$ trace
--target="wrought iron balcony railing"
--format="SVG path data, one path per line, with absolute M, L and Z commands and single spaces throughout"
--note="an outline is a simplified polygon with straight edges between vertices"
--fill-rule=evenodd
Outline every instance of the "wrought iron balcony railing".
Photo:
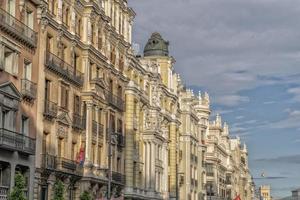
M 0 128 L 0 148 L 3 148 L 14 151 L 17 151 L 28 154 L 33 155 L 35 154 L 35 139 L 31 138 L 19 133 L 2 128 Z
M 58 157 L 53 155 L 47 154 L 42 154 L 42 168 L 49 170 L 62 172 L 68 174 L 72 174 L 80 176 L 82 176 L 83 172 L 83 166 L 80 165 L 80 164 L 73 160 L 67 159 L 62 157 Z
M 121 97 L 114 95 L 111 91 L 107 91 L 107 92 L 106 96 L 109 104 L 117 109 L 121 111 L 124 111 L 124 101 Z
M 52 102 L 48 100 L 45 100 L 44 115 L 46 117 L 51 118 L 55 118 L 57 115 L 58 110 L 57 103 Z
M 73 114 L 73 118 L 72 127 L 75 129 L 84 130 L 86 126 L 86 119 L 81 116 L 81 115 L 75 113 Z
M 1 30 L 5 31 L 8 34 L 19 40 L 27 45 L 32 48 L 35 48 L 37 45 L 37 33 L 29 27 L 4 10 L 0 8 L 0 24 Z
M 121 174 L 123 173 L 112 171 L 112 181 L 113 181 L 119 184 L 124 185 L 125 183 L 125 175 Z
M 71 65 L 67 63 L 63 60 L 52 53 L 51 52 L 47 52 L 46 55 L 46 60 L 45 64 L 48 69 L 51 70 L 56 73 L 63 78 L 64 78 L 70 82 L 78 86 L 82 86 L 83 84 L 83 74 L 79 71 L 74 69 Z
M 36 83 L 31 82 L 31 81 L 26 79 L 22 79 L 21 82 L 22 87 L 21 89 L 23 97 L 27 98 L 31 100 L 35 99 L 36 97 L 37 88 Z

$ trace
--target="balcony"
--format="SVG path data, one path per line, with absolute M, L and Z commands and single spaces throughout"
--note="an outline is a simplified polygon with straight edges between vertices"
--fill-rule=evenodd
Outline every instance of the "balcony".
M 0 200 L 6 200 L 8 196 L 9 192 L 9 186 L 0 186 Z
M 37 33 L 33 30 L 17 19 L 4 10 L 0 8 L 0 24 L 1 30 L 5 31 L 8 34 L 17 39 L 26 45 L 27 45 L 31 48 L 35 48 L 37 45 Z
M 35 153 L 35 139 L 31 138 L 19 133 L 2 128 L 0 128 L 0 147 L 5 149 L 13 151 L 17 151 L 31 155 L 34 155 Z
M 125 175 L 121 174 L 120 172 L 116 172 L 112 171 L 112 181 L 122 185 L 126 184 L 125 183 Z
M 112 106 L 121 111 L 124 111 L 124 102 L 122 98 L 113 94 L 109 91 L 107 91 L 107 95 L 106 95 L 108 103 Z
M 47 52 L 46 55 L 46 60 L 45 64 L 47 68 L 60 76 L 70 82 L 76 85 L 81 87 L 83 84 L 83 74 L 77 70 L 76 70 L 70 65 L 60 58 L 53 54 L 49 52 Z
M 36 83 L 31 82 L 31 81 L 26 79 L 22 79 L 21 82 L 21 89 L 23 97 L 29 100 L 34 100 L 36 97 L 37 90 Z
M 62 157 L 58 157 L 53 155 L 47 154 L 43 154 L 42 157 L 42 168 L 53 171 L 57 171 L 62 172 L 67 174 L 71 174 L 79 176 L 82 176 L 83 172 L 83 168 L 80 164 L 73 160 L 67 159 Z
M 52 119 L 50 118 L 55 118 L 57 115 L 58 110 L 57 103 L 52 102 L 48 100 L 45 100 L 44 115 L 46 117 Z
M 82 130 L 86 129 L 85 128 L 86 123 L 85 125 L 86 122 L 86 119 L 85 119 L 81 116 L 79 114 L 75 114 L 74 112 L 73 117 L 72 127 L 75 129 Z

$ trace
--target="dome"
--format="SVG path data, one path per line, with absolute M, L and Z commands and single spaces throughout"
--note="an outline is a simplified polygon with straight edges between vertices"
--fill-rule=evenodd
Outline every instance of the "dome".
M 169 47 L 169 42 L 165 41 L 159 33 L 156 32 L 152 34 L 146 45 L 144 49 L 144 56 L 168 56 L 169 54 L 168 45 Z

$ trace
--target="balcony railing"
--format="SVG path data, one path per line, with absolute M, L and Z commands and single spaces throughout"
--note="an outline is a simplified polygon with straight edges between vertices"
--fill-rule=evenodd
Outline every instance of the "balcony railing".
M 71 65 L 67 63 L 63 60 L 50 52 L 47 52 L 46 55 L 46 60 L 45 64 L 48 69 L 51 70 L 56 73 L 60 76 L 64 78 L 70 82 L 78 86 L 82 86 L 83 84 L 83 74 L 77 70 L 74 69 Z
M 110 105 L 120 110 L 120 111 L 124 111 L 124 102 L 122 98 L 113 94 L 112 92 L 108 91 L 107 92 L 107 99 Z
M 54 118 L 57 116 L 58 109 L 57 104 L 57 103 L 52 102 L 48 100 L 45 100 L 44 115 L 45 117 Z
M 112 181 L 113 181 L 120 184 L 124 185 L 125 183 L 125 175 L 121 174 L 120 172 L 116 172 L 112 171 Z
M 35 48 L 37 45 L 37 33 L 26 25 L 4 10 L 0 8 L 0 24 L 1 30 L 5 31 L 10 35 L 14 37 L 32 48 Z
M 84 130 L 86 125 L 86 121 L 83 117 L 78 114 L 74 113 L 73 116 L 73 120 L 72 125 L 74 129 Z
M 58 157 L 53 155 L 47 154 L 42 154 L 42 167 L 45 169 L 62 172 L 64 173 L 78 175 L 78 176 L 82 176 L 83 171 L 83 167 L 80 164 L 73 160 L 67 159 L 62 157 Z
M 9 186 L 0 186 L 0 200 L 7 200 L 7 199 L 9 192 Z
M 2 128 L 0 128 L 0 147 L 10 150 L 17 151 L 28 154 L 33 155 L 35 154 L 35 139 L 31 138 L 19 133 Z
M 36 98 L 36 94 L 37 90 L 36 83 L 31 82 L 31 81 L 26 79 L 22 79 L 21 81 L 22 89 L 22 93 L 23 97 L 27 98 L 31 100 L 35 99 Z

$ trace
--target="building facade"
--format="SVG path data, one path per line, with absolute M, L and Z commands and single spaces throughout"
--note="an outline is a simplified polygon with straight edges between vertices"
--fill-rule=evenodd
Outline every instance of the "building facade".
M 209 97 L 207 93 L 203 95 L 200 93 L 198 97 L 194 95 L 192 91 L 183 87 L 182 87 L 179 95 L 180 99 L 181 121 L 182 123 L 180 127 L 179 170 L 179 199 L 196 200 L 205 198 L 206 194 L 205 186 L 206 182 L 205 167 L 205 162 L 206 146 L 205 144 L 208 127 L 210 110 L 209 105 Z
M 248 155 L 246 145 L 242 145 L 239 138 L 234 138 L 230 137 L 229 132 L 229 126 L 225 123 L 223 124 L 220 116 L 218 114 L 215 120 L 210 123 L 209 128 L 207 139 L 206 169 L 207 184 L 206 186 L 207 192 L 207 198 L 212 199 L 233 199 L 239 196 L 242 199 L 253 199 L 254 195 L 254 186 L 252 178 L 249 170 L 248 161 Z
M 33 188 L 29 186 L 34 185 L 35 140 L 36 134 L 37 90 L 36 85 L 38 77 L 38 39 L 37 8 L 40 1 L 30 0 L 21 1 L 17 0 L 3 0 L 0 5 L 0 100 L 0 178 L 0 193 L 1 198 L 6 199 L 9 193 L 14 186 L 14 178 L 16 173 L 19 172 L 25 176 L 25 196 L 29 199 L 33 199 Z
M 168 48 L 168 43 L 163 39 L 159 33 L 153 33 L 145 46 L 143 57 L 133 57 L 128 74 L 130 81 L 126 89 L 126 155 L 125 162 L 126 180 L 125 199 L 175 199 L 177 194 L 177 171 L 178 159 L 177 155 L 178 139 L 178 130 L 180 123 L 178 116 L 178 106 L 177 85 L 176 76 L 173 70 L 174 59 L 169 55 Z
M 220 116 L 210 123 L 210 101 L 207 93 L 194 95 L 193 91 L 185 87 L 180 77 L 174 70 L 175 59 L 169 54 L 169 43 L 157 32 L 153 33 L 147 42 L 142 56 L 135 55 L 131 45 L 132 24 L 136 13 L 127 5 L 127 0 L 103 0 L 99 1 L 71 0 L 4 0 L 1 5 L 0 36 L 0 199 L 6 199 L 14 184 L 14 176 L 17 171 L 25 175 L 26 185 L 25 195 L 29 199 L 49 200 L 54 198 L 56 184 L 61 181 L 64 186 L 64 198 L 75 200 L 86 190 L 94 199 L 126 199 L 131 200 L 150 199 L 173 200 L 178 199 L 195 200 L 212 198 L 221 199 L 232 199 L 238 195 L 243 199 L 250 199 L 252 182 L 248 167 L 247 148 L 241 145 L 238 138 L 230 139 L 228 126 L 222 123 Z
M 52 199 L 54 195 L 54 185 L 59 180 L 65 184 L 65 199 L 77 199 L 84 191 L 88 191 L 94 199 L 101 199 L 108 195 L 113 198 L 122 197 L 125 182 L 124 169 L 125 145 L 124 132 L 125 86 L 129 82 L 124 73 L 129 59 L 128 54 L 131 42 L 131 24 L 135 14 L 127 5 L 127 1 L 112 0 L 96 1 L 49 0 L 42 3 L 39 14 L 40 29 L 39 39 L 40 43 L 39 56 L 39 62 L 40 70 L 38 83 L 39 87 L 38 112 L 38 128 L 36 158 L 36 172 L 35 199 Z

